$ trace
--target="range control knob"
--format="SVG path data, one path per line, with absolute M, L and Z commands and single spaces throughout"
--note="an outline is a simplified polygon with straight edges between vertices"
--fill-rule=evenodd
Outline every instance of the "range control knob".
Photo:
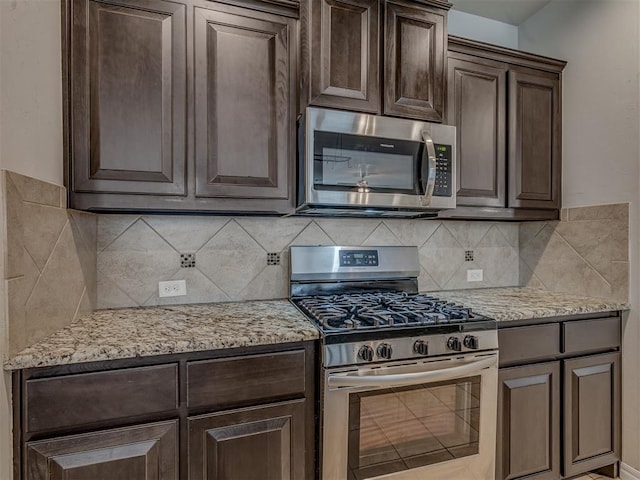
M 369 362 L 373 361 L 374 353 L 373 348 L 367 345 L 363 345 L 360 349 L 358 353 L 358 357 L 362 360 Z
M 413 349 L 414 353 L 425 356 L 429 355 L 428 354 L 428 344 L 426 341 L 422 340 L 418 340 L 413 344 Z
M 479 347 L 478 337 L 470 335 L 466 335 L 463 340 L 463 343 L 466 348 L 477 350 Z
M 381 343 L 377 348 L 377 353 L 379 357 L 389 360 L 392 356 L 392 348 L 390 344 L 386 343 Z
M 462 344 L 459 338 L 457 337 L 450 337 L 447 342 L 447 347 L 451 350 L 460 352 L 462 349 Z

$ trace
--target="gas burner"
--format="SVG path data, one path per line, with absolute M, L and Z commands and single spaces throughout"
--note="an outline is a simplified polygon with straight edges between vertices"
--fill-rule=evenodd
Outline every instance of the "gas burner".
M 423 294 L 409 294 L 405 292 L 368 292 L 360 293 L 300 297 L 293 299 L 294 303 L 326 332 L 345 330 L 353 330 L 408 327 L 465 323 L 485 319 L 476 315 L 468 308 L 441 300 L 434 296 Z

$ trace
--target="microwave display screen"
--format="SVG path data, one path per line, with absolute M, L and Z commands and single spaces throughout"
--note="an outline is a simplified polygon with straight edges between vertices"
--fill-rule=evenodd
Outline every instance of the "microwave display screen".
M 423 146 L 421 142 L 332 132 L 314 131 L 314 187 L 321 189 L 336 189 L 407 193 L 416 193 L 418 186 L 418 174 L 417 170 Z

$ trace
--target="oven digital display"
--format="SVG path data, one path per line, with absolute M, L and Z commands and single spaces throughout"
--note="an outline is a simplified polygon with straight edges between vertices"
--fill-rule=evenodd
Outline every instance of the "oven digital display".
M 340 253 L 340 266 L 343 267 L 363 266 L 372 267 L 376 267 L 379 265 L 378 252 L 377 250 L 342 250 Z

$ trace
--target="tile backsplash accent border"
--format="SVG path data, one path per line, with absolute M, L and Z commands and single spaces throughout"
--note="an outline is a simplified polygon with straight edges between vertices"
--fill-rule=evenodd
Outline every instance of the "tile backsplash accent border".
M 96 245 L 97 223 L 96 215 L 67 209 L 65 188 L 12 172 L 3 170 L 1 174 L 5 223 L 3 224 L 5 301 L 7 318 L 10 355 L 44 338 L 55 331 L 69 324 L 76 317 L 95 310 L 97 296 L 96 287 Z
M 280 298 L 288 297 L 289 247 L 293 245 L 416 245 L 419 249 L 421 271 L 419 282 L 422 291 L 479 287 L 477 283 L 466 282 L 466 269 L 484 269 L 483 287 L 516 286 L 519 280 L 518 225 L 510 223 L 446 221 L 431 220 L 365 219 L 242 217 L 100 215 L 98 219 L 98 308 L 110 308 L 185 303 L 193 303 Z M 188 296 L 159 298 L 157 285 L 158 281 L 186 279 Z M 195 268 L 180 268 L 180 254 L 195 254 Z M 280 253 L 280 265 L 268 265 L 268 253 Z M 474 261 L 465 261 L 465 250 L 474 250 Z

